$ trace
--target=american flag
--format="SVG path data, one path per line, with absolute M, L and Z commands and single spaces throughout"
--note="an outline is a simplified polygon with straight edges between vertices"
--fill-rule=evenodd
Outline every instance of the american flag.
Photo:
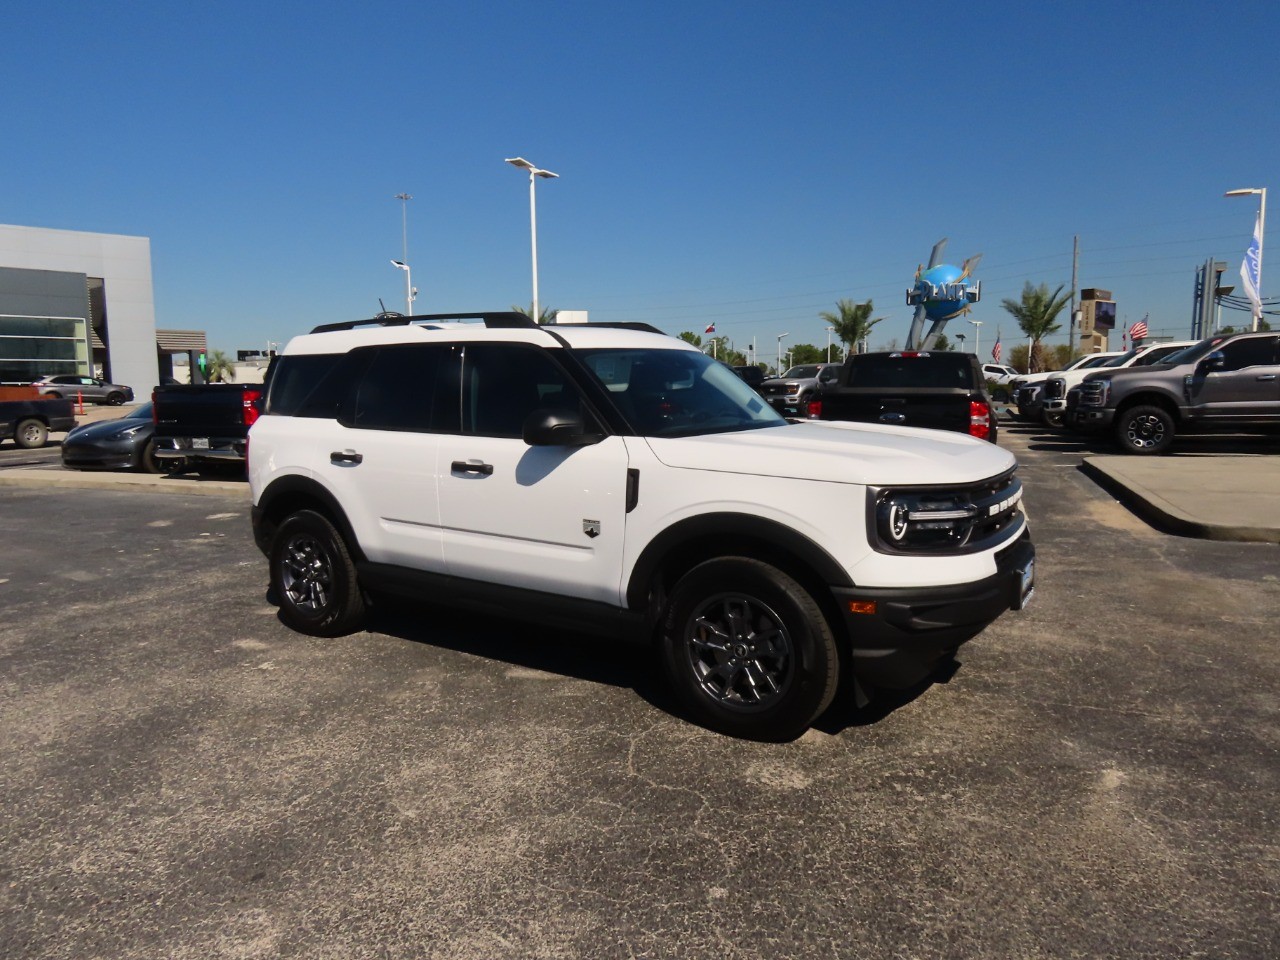
M 709 324 L 703 332 L 709 334 L 715 333 L 715 326 L 714 322 Z
M 1000 361 L 1002 354 L 1002 347 L 999 333 L 992 350 L 992 357 L 993 361 L 998 363 Z
M 1132 343 L 1136 344 L 1140 340 L 1144 339 L 1148 334 L 1148 326 L 1144 315 L 1144 319 L 1137 322 L 1129 329 L 1128 334 Z

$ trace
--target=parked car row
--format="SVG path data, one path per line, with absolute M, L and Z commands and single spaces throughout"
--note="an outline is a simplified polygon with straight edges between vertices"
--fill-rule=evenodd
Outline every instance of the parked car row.
M 1123 452 L 1141 455 L 1168 453 L 1177 435 L 1191 432 L 1268 431 L 1280 429 L 1280 333 L 1264 332 L 1214 336 L 1200 341 L 1166 342 L 1146 345 L 1119 355 L 1091 354 L 1061 371 L 1020 378 L 1013 385 L 1018 418 L 1077 432 L 1109 433 Z

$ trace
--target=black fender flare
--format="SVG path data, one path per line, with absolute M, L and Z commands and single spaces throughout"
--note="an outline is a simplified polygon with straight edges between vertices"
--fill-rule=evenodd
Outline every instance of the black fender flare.
M 733 539 L 748 539 L 766 543 L 799 560 L 827 585 L 849 587 L 854 585 L 847 572 L 825 549 L 797 531 L 775 520 L 734 512 L 716 512 L 687 518 L 673 524 L 654 537 L 641 553 L 632 569 L 626 588 L 626 603 L 629 608 L 643 610 L 647 607 L 649 587 L 656 573 L 668 557 L 683 545 L 715 536 Z
M 334 495 L 324 486 L 314 479 L 297 475 L 286 475 L 273 480 L 263 491 L 254 510 L 254 526 L 260 542 L 269 538 L 271 532 L 281 519 L 294 511 L 283 504 L 284 498 L 305 505 L 309 500 L 312 506 L 300 506 L 302 510 L 318 505 L 339 530 L 353 558 L 360 561 L 366 559 L 345 512 Z

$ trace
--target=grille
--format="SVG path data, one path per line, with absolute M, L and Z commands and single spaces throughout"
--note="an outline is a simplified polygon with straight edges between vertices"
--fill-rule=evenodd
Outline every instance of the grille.
M 1103 402 L 1103 397 L 1105 389 L 1104 384 L 1100 381 L 1087 381 L 1081 386 L 1079 404 L 1082 406 L 1101 406 Z

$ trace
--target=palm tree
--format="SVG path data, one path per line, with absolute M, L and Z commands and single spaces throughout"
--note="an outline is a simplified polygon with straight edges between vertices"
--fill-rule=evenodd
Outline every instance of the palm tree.
M 820 312 L 819 317 L 831 327 L 841 342 L 850 350 L 856 350 L 858 344 L 868 338 L 872 327 L 885 318 L 870 319 L 874 303 L 870 300 L 856 305 L 852 300 L 842 299 L 837 301 L 837 312 Z
M 234 365 L 222 350 L 210 350 L 207 355 L 206 361 L 207 369 L 207 378 L 209 382 L 227 382 L 234 379 Z
M 537 323 L 543 325 L 554 322 L 558 313 L 558 309 L 548 309 L 544 307 L 540 307 Z M 526 316 L 532 316 L 532 305 L 525 307 L 517 305 L 512 305 L 512 311 L 520 313 Z
M 1030 355 L 1028 359 L 1028 372 L 1037 372 L 1042 368 L 1040 342 L 1043 338 L 1058 331 L 1061 325 L 1055 321 L 1057 316 L 1070 301 L 1071 293 L 1062 293 L 1066 284 L 1061 284 L 1051 294 L 1046 283 L 1035 286 L 1027 280 L 1019 301 L 1006 298 L 1002 302 L 1002 307 L 1014 317 L 1023 333 L 1031 340 Z

